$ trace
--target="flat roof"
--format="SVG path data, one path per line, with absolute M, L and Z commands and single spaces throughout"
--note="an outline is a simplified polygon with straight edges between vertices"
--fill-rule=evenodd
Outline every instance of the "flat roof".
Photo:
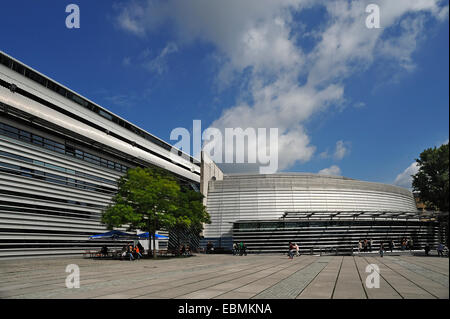
M 122 127 L 133 133 L 142 137 L 167 150 L 176 149 L 180 155 L 182 154 L 190 159 L 190 162 L 198 166 L 200 161 L 188 154 L 174 147 L 169 143 L 157 137 L 143 129 L 119 116 L 85 97 L 81 95 L 34 69 L 0 50 L 0 63 L 9 68 L 43 86 L 80 105 Z

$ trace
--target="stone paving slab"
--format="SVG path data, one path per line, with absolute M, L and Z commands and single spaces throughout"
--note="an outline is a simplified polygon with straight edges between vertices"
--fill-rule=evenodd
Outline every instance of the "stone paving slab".
M 367 297 L 365 291 L 363 287 L 364 284 L 361 279 L 355 263 L 355 259 L 361 257 L 356 257 L 344 256 L 339 272 L 338 277 L 335 288 L 332 298 L 337 299 L 366 299 Z
M 284 255 L 254 255 L 242 256 L 220 255 L 199 255 L 183 258 L 161 258 L 157 260 L 148 259 L 132 262 L 128 261 L 92 259 L 79 257 L 0 260 L 0 298 L 37 299 L 41 298 L 52 299 L 125 299 L 129 298 L 148 299 L 174 298 L 191 299 L 295 299 L 406 299 L 410 298 L 441 299 L 449 299 L 449 258 L 417 256 L 386 256 L 382 258 L 374 254 L 373 256 L 300 256 L 290 260 Z M 77 264 L 80 270 L 80 288 L 71 289 L 65 288 L 65 281 L 68 274 L 65 270 L 68 264 Z M 365 282 L 367 277 L 366 268 L 370 263 L 379 266 L 380 288 L 367 288 Z

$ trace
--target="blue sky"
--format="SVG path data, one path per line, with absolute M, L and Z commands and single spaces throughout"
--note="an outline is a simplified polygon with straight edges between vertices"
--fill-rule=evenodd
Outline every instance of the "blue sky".
M 449 142 L 449 36 L 448 1 L 431 0 L 413 1 L 312 1 L 308 0 L 186 1 L 175 0 L 159 1 L 142 0 L 130 1 L 33 1 L 18 0 L 1 6 L 0 12 L 0 49 L 168 142 L 172 128 L 184 127 L 191 131 L 193 119 L 201 119 L 203 127 L 278 127 L 280 132 L 279 161 L 281 171 L 320 172 L 409 187 L 409 174 L 415 171 L 414 160 L 423 149 Z M 368 14 L 363 10 L 369 2 L 380 6 L 381 29 L 367 29 L 364 23 Z M 81 12 L 81 29 L 67 29 L 65 7 L 70 3 L 78 4 Z

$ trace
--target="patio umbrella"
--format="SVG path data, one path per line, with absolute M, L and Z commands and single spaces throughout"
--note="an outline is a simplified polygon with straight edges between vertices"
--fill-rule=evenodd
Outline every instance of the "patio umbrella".
M 148 238 L 153 236 L 149 236 L 149 232 L 145 232 L 147 233 L 142 233 L 137 235 L 139 238 L 144 239 L 150 239 Z M 169 239 L 169 237 L 157 234 L 155 234 L 155 238 L 158 239 Z
M 130 234 L 116 230 L 113 230 L 111 231 L 100 234 L 94 235 L 89 237 L 89 239 L 100 239 L 105 240 L 109 239 L 113 240 L 126 239 L 139 239 L 138 235 Z

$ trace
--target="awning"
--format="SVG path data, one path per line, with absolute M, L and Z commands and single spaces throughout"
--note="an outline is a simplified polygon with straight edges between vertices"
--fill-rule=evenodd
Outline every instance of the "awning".
M 127 239 L 132 240 L 141 238 L 139 236 L 132 234 L 130 234 L 116 230 L 111 231 L 100 234 L 94 235 L 89 237 L 89 239 L 97 239 L 108 240 L 108 239 L 112 240 Z
M 137 235 L 139 238 L 144 239 L 148 239 L 149 237 L 149 232 L 145 232 L 147 233 L 142 233 Z M 158 239 L 169 239 L 169 237 L 157 234 L 155 234 L 155 238 Z M 151 236 L 150 236 L 151 238 L 153 237 Z

